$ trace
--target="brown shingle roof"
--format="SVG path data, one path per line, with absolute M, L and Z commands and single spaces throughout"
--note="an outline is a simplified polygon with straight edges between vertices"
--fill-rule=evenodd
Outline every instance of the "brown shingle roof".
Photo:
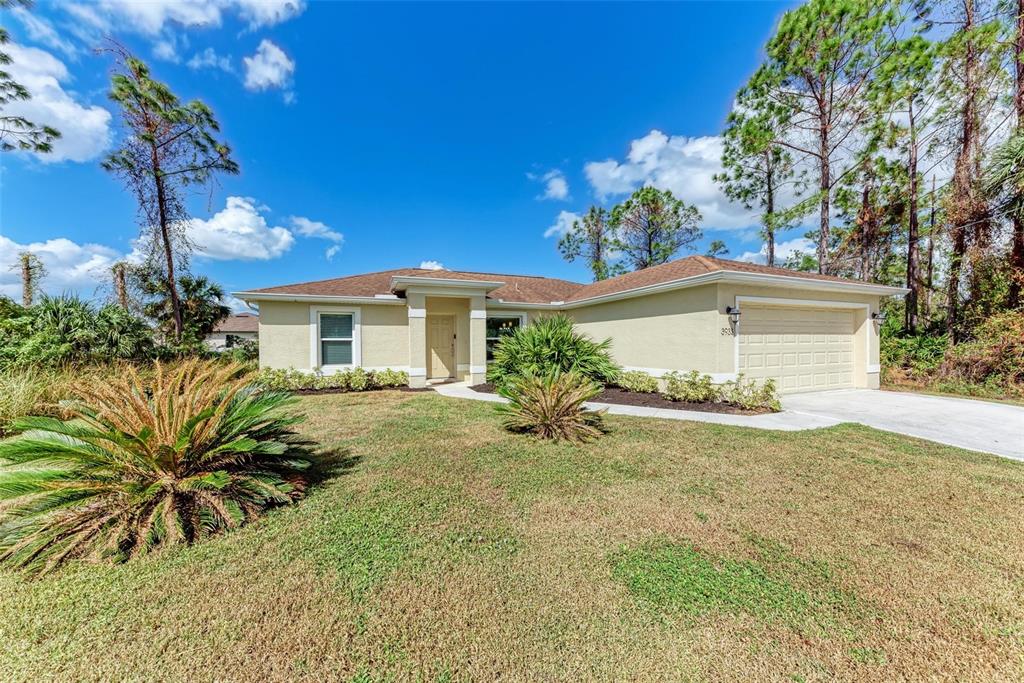
M 227 317 L 213 328 L 215 332 L 258 332 L 259 319 L 258 315 L 247 313 L 241 313 Z
M 742 272 L 851 283 L 853 281 L 837 277 L 749 263 L 702 256 L 689 256 L 660 265 L 629 273 L 605 280 L 586 285 L 576 291 L 568 301 L 576 301 L 623 292 L 634 289 L 675 281 L 685 278 L 717 272 Z
M 532 276 L 410 268 L 390 270 L 318 281 L 251 290 L 252 293 L 368 297 L 390 294 L 392 277 L 398 276 L 464 280 L 480 280 L 499 281 L 505 283 L 489 293 L 488 298 L 513 303 L 575 302 L 716 272 L 741 272 L 855 284 L 866 284 L 837 277 L 702 256 L 689 256 L 657 266 L 585 285 L 560 279 Z
M 405 268 L 311 282 L 250 290 L 254 293 L 368 297 L 391 294 L 391 278 L 398 276 L 466 280 L 482 280 L 499 281 L 505 283 L 489 293 L 488 298 L 521 303 L 547 303 L 558 300 L 564 300 L 583 285 L 565 280 L 544 277 L 459 271 L 445 271 L 414 268 Z

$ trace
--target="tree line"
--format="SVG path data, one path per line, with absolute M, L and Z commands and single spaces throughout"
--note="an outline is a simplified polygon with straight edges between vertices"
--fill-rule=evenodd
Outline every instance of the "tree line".
M 1024 0 L 812 0 L 785 14 L 765 47 L 763 62 L 739 91 L 723 132 L 722 171 L 714 177 L 726 196 L 758 214 L 767 264 L 901 286 L 909 289 L 900 310 L 904 332 L 946 332 L 954 342 L 968 338 L 974 326 L 994 313 L 1021 308 L 1024 275 Z M 644 187 L 609 212 L 595 205 L 563 237 L 558 246 L 566 260 L 585 259 L 596 280 L 664 262 L 700 238 L 700 214 L 665 190 Z M 794 253 L 778 263 L 775 244 L 780 232 L 815 225 L 805 236 L 814 247 L 813 253 Z M 724 245 L 716 243 L 709 252 L 718 254 Z

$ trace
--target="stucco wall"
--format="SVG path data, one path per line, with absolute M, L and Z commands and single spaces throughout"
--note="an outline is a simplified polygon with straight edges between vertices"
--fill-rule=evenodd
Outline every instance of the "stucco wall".
M 391 367 L 389 368 L 406 368 L 409 364 L 409 346 L 408 315 L 406 306 L 388 305 L 367 305 L 361 307 L 362 355 L 362 366 L 370 368 Z
M 262 301 L 259 306 L 260 311 L 259 332 L 259 357 L 260 367 L 310 369 L 309 305 L 304 303 Z
M 696 370 L 708 373 L 717 373 L 716 341 L 718 316 L 715 311 L 717 292 L 713 284 L 567 310 L 579 329 L 598 341 L 612 337 L 612 355 L 619 364 L 628 367 L 645 369 L 656 374 L 661 370 Z
M 260 304 L 260 337 L 259 358 L 261 367 L 311 369 L 310 355 L 311 341 L 310 304 L 299 302 L 271 302 L 265 301 Z M 409 341 L 407 311 L 406 306 L 386 305 L 365 305 L 349 307 L 359 309 L 360 313 L 362 367 L 391 367 L 406 368 L 409 363 Z

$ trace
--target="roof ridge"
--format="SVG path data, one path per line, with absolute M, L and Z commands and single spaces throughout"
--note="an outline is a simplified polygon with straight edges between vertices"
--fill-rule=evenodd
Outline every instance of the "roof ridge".
M 475 271 L 452 269 L 435 270 L 423 269 L 418 270 L 428 270 L 428 272 L 436 272 L 441 273 L 446 272 L 452 272 L 475 275 L 492 275 L 502 277 L 508 277 L 527 278 L 545 280 L 553 280 L 575 284 L 582 284 L 574 281 L 566 280 L 559 278 L 554 278 L 542 275 L 533 275 L 509 273 L 502 273 L 486 271 Z
M 693 258 L 712 270 L 722 270 L 723 266 L 718 262 L 719 260 L 714 258 L 698 254 L 683 258 Z

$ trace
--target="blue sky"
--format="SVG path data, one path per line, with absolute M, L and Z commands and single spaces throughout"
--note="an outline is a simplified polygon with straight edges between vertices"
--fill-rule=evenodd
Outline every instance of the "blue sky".
M 138 228 L 134 201 L 98 163 L 118 138 L 117 115 L 106 98 L 110 60 L 91 51 L 108 32 L 150 63 L 154 72 L 184 99 L 198 97 L 213 107 L 242 172 L 222 180 L 212 193 L 190 198 L 199 251 L 192 270 L 212 276 L 230 291 L 436 261 L 451 269 L 542 274 L 587 281 L 586 265 L 562 262 L 555 247 L 559 230 L 595 202 L 609 207 L 643 182 L 661 185 L 703 209 L 705 240 L 725 239 L 732 257 L 755 258 L 760 245 L 753 216 L 725 199 L 710 180 L 717 167 L 719 135 L 736 91 L 760 62 L 762 47 L 787 4 L 763 2 L 620 4 L 361 4 L 244 0 L 102 0 L 97 3 L 38 3 L 33 10 L 3 17 L 13 37 L 14 72 L 37 96 L 23 112 L 34 120 L 53 124 L 65 133 L 51 157 L 4 154 L 0 192 L 0 293 L 16 293 L 16 275 L 5 266 L 19 249 L 30 247 L 41 253 L 48 267 L 47 290 L 93 294 L 109 263 L 131 251 Z

